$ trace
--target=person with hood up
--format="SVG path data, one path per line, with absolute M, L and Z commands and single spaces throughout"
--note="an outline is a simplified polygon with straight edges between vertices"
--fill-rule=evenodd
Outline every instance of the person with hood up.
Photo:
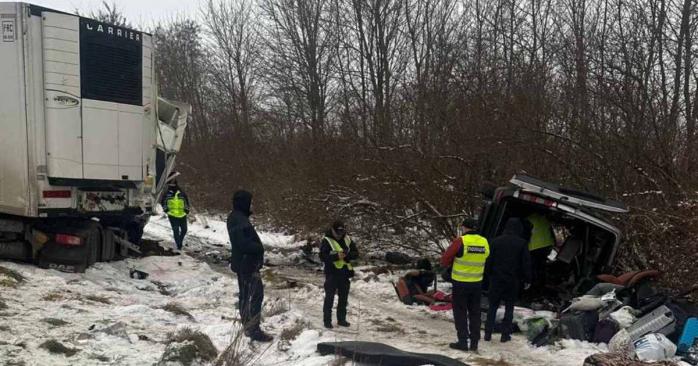
M 172 179 L 168 184 L 167 190 L 163 197 L 161 204 L 170 221 L 177 250 L 181 252 L 183 245 L 184 239 L 187 232 L 187 216 L 189 213 L 190 208 L 189 201 L 185 193 L 178 184 L 177 179 Z
M 324 286 L 325 294 L 323 310 L 324 327 L 332 329 L 332 310 L 334 303 L 335 294 L 338 294 L 337 315 L 337 325 L 345 327 L 349 327 L 350 323 L 346 321 L 348 298 L 350 287 L 350 279 L 354 274 L 353 268 L 350 262 L 358 258 L 358 250 L 356 245 L 346 234 L 346 229 L 343 221 L 337 220 L 332 225 L 325 235 L 321 242 L 320 249 L 320 257 L 324 265 L 325 281 Z
M 506 223 L 503 234 L 493 239 L 490 243 L 490 254 L 486 267 L 486 273 L 489 279 L 489 288 L 488 295 L 489 305 L 485 328 L 484 340 L 490 342 L 495 323 L 496 314 L 500 304 L 504 301 L 505 309 L 501 337 L 501 342 L 507 342 L 511 340 L 514 304 L 518 296 L 519 290 L 522 285 L 526 289 L 530 286 L 532 279 L 531 260 L 523 220 L 516 218 L 509 218 Z
M 260 273 L 264 260 L 264 247 L 255 229 L 249 219 L 251 215 L 252 194 L 241 189 L 233 195 L 233 209 L 227 219 L 227 227 L 231 245 L 231 269 L 238 275 L 239 295 L 239 309 L 242 322 L 245 328 L 245 334 L 253 340 L 263 342 L 270 342 L 273 338 L 260 329 L 262 303 L 264 296 L 264 289 Z

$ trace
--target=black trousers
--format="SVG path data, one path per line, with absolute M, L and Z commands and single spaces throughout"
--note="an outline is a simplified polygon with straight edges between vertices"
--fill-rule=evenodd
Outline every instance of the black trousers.
M 511 335 L 513 327 L 513 316 L 514 306 L 518 293 L 519 281 L 513 281 L 507 284 L 490 283 L 488 294 L 489 305 L 485 327 L 485 334 L 492 334 L 494 329 L 497 311 L 501 303 L 503 302 L 505 306 L 505 312 L 502 327 L 502 335 Z
M 182 218 L 172 217 L 173 216 L 168 216 L 173 232 L 174 239 L 178 250 L 182 250 L 183 241 L 187 232 L 187 220 L 186 216 Z
M 459 342 L 464 342 L 468 340 L 472 342 L 477 342 L 480 338 L 481 316 L 480 303 L 481 305 L 482 283 L 480 282 L 469 283 L 453 281 L 453 312 L 455 325 Z
M 530 252 L 533 279 L 532 280 L 532 286 L 531 291 L 535 293 L 541 293 L 545 287 L 546 281 L 546 267 L 547 258 L 550 254 L 552 250 L 552 246 L 548 246 L 548 247 L 537 249 Z
M 250 273 L 238 273 L 239 297 L 239 309 L 242 322 L 247 332 L 252 332 L 260 330 L 261 311 L 264 295 L 264 289 L 260 273 L 257 271 Z
M 338 297 L 337 310 L 337 321 L 346 321 L 348 298 L 350 287 L 350 279 L 343 276 L 326 276 L 324 285 L 325 295 L 323 309 L 323 319 L 325 323 L 331 323 L 332 319 L 332 310 L 334 303 L 335 293 Z

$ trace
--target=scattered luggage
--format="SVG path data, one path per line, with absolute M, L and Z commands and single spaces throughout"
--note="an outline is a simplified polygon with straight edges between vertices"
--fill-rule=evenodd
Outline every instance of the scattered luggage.
M 130 277 L 130 278 L 143 280 L 141 279 L 147 279 L 149 276 L 150 275 L 146 272 L 141 271 L 136 269 L 130 269 L 129 273 Z
M 652 333 L 660 333 L 666 335 L 668 335 L 674 332 L 676 328 L 676 320 L 672 311 L 667 306 L 663 305 L 644 316 L 627 329 L 630 338 L 634 341 L 647 334 Z
M 592 339 L 598 320 L 598 313 L 595 311 L 586 311 L 572 314 L 564 314 L 561 316 L 559 325 L 560 329 L 560 336 L 564 338 L 582 340 L 588 340 Z
M 403 265 L 412 263 L 412 258 L 406 254 L 405 254 L 401 252 L 392 251 L 388 251 L 385 255 L 385 261 L 389 263 L 399 265 Z
M 562 312 L 575 311 L 589 311 L 596 310 L 600 308 L 604 305 L 604 301 L 599 297 L 589 295 L 585 295 L 578 298 L 573 299 L 571 305 Z
M 625 329 L 630 327 L 634 323 L 635 323 L 637 319 L 632 308 L 628 306 L 625 306 L 620 309 L 614 312 L 609 315 L 610 318 L 617 322 L 621 329 Z
M 693 317 L 687 320 L 685 324 L 681 335 L 679 339 L 678 346 L 678 353 L 684 353 L 695 344 L 698 339 L 698 318 Z
M 394 285 L 397 295 L 401 302 L 407 305 L 411 305 L 413 303 L 413 299 L 410 293 L 409 288 L 404 278 L 399 278 L 397 282 Z
M 691 365 L 698 365 L 698 342 L 694 342 L 693 346 L 689 348 L 682 359 L 684 361 L 690 364 Z
M 599 321 L 595 329 L 592 341 L 596 343 L 608 343 L 612 338 L 621 328 L 617 321 L 611 318 L 607 318 Z
M 632 341 L 626 329 L 622 329 L 616 333 L 608 343 L 609 349 L 612 353 L 627 355 L 630 355 L 632 352 Z
M 672 358 L 676 354 L 677 348 L 664 334 L 652 333 L 642 337 L 634 342 L 633 345 L 637 359 L 643 361 L 663 361 Z
M 451 311 L 453 307 L 453 303 L 447 302 L 449 303 L 438 303 L 430 305 L 429 304 L 429 309 L 433 311 Z

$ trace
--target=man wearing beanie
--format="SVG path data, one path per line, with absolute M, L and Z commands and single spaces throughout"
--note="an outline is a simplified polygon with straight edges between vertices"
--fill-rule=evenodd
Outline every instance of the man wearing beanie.
M 325 296 L 323 310 L 324 326 L 330 330 L 332 327 L 332 309 L 334 302 L 335 294 L 338 294 L 337 315 L 338 325 L 345 327 L 351 326 L 346 319 L 348 298 L 350 286 L 350 279 L 354 273 L 353 268 L 350 262 L 358 257 L 358 251 L 356 245 L 346 234 L 346 228 L 342 221 L 336 220 L 325 234 L 321 242 L 320 249 L 320 257 L 324 264 L 325 282 L 324 286 L 325 292 Z

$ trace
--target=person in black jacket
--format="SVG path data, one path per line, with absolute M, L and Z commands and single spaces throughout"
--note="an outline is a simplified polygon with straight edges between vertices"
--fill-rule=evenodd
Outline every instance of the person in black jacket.
M 350 287 L 350 279 L 354 273 L 350 261 L 358 258 L 358 251 L 356 245 L 346 234 L 345 224 L 341 221 L 337 220 L 332 225 L 325 235 L 321 242 L 320 249 L 320 257 L 324 264 L 325 281 L 324 285 L 325 293 L 323 312 L 324 327 L 332 329 L 332 309 L 334 302 L 335 294 L 338 294 L 337 315 L 338 325 L 345 327 L 351 326 L 346 319 L 348 298 Z
M 253 340 L 264 342 L 270 342 L 273 338 L 261 330 L 260 325 L 261 310 L 264 294 L 264 289 L 260 273 L 264 259 L 264 247 L 255 229 L 250 222 L 252 194 L 242 190 L 235 193 L 233 199 L 233 210 L 227 218 L 227 225 L 231 246 L 231 269 L 237 273 L 239 289 L 239 307 L 241 319 L 245 328 L 245 334 Z
M 518 296 L 519 290 L 523 282 L 524 288 L 529 288 L 532 279 L 530 254 L 528 248 L 528 240 L 524 238 L 526 234 L 524 224 L 520 218 L 511 218 L 506 222 L 503 234 L 493 239 L 490 243 L 490 254 L 486 268 L 489 279 L 489 290 L 488 295 L 489 303 L 484 340 L 490 341 L 495 322 L 496 313 L 502 301 L 505 305 L 501 342 L 508 342 L 511 338 L 514 304 Z

